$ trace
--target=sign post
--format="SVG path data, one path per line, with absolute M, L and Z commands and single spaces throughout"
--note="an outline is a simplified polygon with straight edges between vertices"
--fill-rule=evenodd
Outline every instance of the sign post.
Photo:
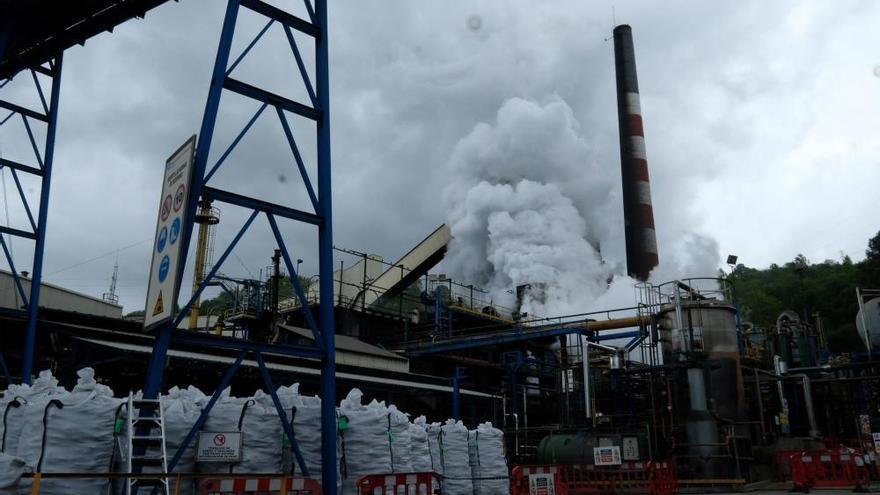
M 148 286 L 144 320 L 144 330 L 150 330 L 172 317 L 178 294 L 177 274 L 182 268 L 179 264 L 181 249 L 181 230 L 186 217 L 194 157 L 196 137 L 193 135 L 169 157 L 166 163 L 160 200 Z

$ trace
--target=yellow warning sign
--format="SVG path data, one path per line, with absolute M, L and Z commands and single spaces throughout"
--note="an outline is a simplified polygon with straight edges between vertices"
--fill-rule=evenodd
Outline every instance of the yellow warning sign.
M 164 312 L 163 300 L 162 291 L 160 290 L 152 316 L 156 316 Z

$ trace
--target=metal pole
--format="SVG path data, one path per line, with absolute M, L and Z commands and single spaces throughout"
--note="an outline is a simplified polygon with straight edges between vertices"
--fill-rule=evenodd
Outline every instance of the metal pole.
M 856 289 L 859 307 L 859 313 L 862 324 L 864 329 L 865 337 L 865 344 L 868 352 L 868 356 L 869 360 L 872 352 L 872 345 L 867 321 L 865 316 L 865 312 L 863 300 L 859 286 Z
M 585 341 L 582 334 L 578 334 L 582 350 L 582 366 L 584 386 L 585 414 L 586 419 L 592 418 L 590 381 L 589 360 L 589 347 L 588 342 Z
M 321 382 L 321 425 L 322 465 L 326 467 L 322 472 L 322 486 L 324 495 L 337 495 L 337 471 L 332 467 L 337 465 L 337 432 L 336 413 L 335 338 L 334 305 L 326 303 L 333 300 L 333 248 L 332 225 L 331 168 L 328 31 L 327 0 L 315 0 L 315 17 L 320 33 L 315 42 L 316 57 L 316 89 L 319 109 L 322 115 L 317 124 L 317 163 L 320 216 L 322 221 L 319 227 L 319 259 L 320 323 L 325 353 L 322 361 Z
M 361 310 L 363 313 L 365 310 L 365 301 L 367 294 L 367 254 L 363 252 L 363 270 L 362 289 Z
M 462 371 L 462 367 L 455 366 L 453 378 L 452 417 L 455 421 L 459 421 L 461 419 L 460 408 L 460 389 L 461 379 L 463 378 Z
M 342 306 L 343 282 L 344 264 L 344 260 L 340 260 L 340 266 L 339 293 L 337 297 L 339 307 Z
M 753 369 L 757 398 L 757 402 L 759 411 L 759 415 L 761 423 L 762 442 L 766 441 L 765 420 L 764 412 L 763 401 L 761 393 L 761 384 L 757 369 Z
M 56 132 L 63 54 L 59 54 L 55 60 L 50 99 L 50 107 L 45 145 L 42 181 L 36 235 L 30 294 L 28 301 L 28 323 L 26 331 L 22 362 L 22 383 L 30 384 L 32 372 L 36 340 L 36 329 L 39 310 L 39 301 L 46 233 L 46 228 Z

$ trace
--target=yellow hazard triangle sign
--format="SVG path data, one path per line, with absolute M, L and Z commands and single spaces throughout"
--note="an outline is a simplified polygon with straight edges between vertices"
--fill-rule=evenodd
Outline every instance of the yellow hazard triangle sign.
M 157 298 L 155 307 L 152 316 L 156 316 L 164 312 L 164 309 L 162 292 L 160 289 L 160 291 Z

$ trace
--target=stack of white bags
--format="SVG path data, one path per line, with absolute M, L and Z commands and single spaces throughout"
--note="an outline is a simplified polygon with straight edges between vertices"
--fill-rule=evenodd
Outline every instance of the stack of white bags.
M 49 371 L 42 372 L 32 385 L 11 385 L 0 400 L 0 413 L 4 418 L 0 428 L 0 493 L 31 493 L 23 474 L 31 472 L 54 472 L 101 473 L 126 470 L 127 460 L 126 400 L 114 398 L 112 390 L 96 382 L 92 368 L 80 369 L 77 385 L 70 391 L 63 389 Z M 339 491 L 345 495 L 357 495 L 356 480 L 365 475 L 432 471 L 441 475 L 445 495 L 500 495 L 508 493 L 507 466 L 503 452 L 503 433 L 486 422 L 470 432 L 461 422 L 429 423 L 423 415 L 411 422 L 408 414 L 375 399 L 364 405 L 361 391 L 353 388 L 336 410 L 340 428 L 337 441 Z M 184 450 L 173 472 L 302 474 L 271 396 L 259 390 L 253 397 L 239 398 L 224 390 L 206 418 L 202 432 L 242 432 L 242 461 L 234 463 L 197 462 L 195 440 Z M 299 394 L 299 384 L 278 388 L 277 395 L 310 478 L 321 480 L 321 398 Z M 210 398 L 193 386 L 183 389 L 175 387 L 160 398 L 165 421 L 167 453 L 169 462 L 199 417 Z M 43 480 L 40 494 L 75 494 L 124 493 L 124 484 L 97 478 L 89 480 Z M 183 494 L 195 493 L 195 483 L 187 481 L 180 488 Z

